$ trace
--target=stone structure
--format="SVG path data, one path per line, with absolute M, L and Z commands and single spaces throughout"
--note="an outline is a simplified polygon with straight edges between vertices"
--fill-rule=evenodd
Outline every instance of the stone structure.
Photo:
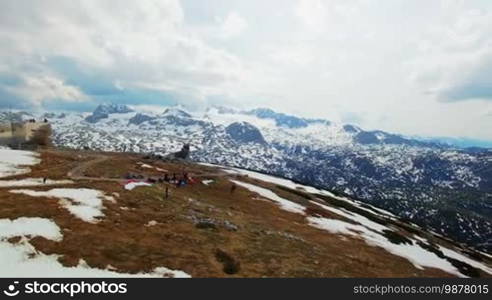
M 47 132 L 51 129 L 49 124 L 45 122 L 25 122 L 23 123 L 14 123 L 0 124 L 0 145 L 9 146 L 15 148 L 22 148 L 22 146 L 29 143 L 36 135 L 40 130 L 44 129 L 48 129 Z

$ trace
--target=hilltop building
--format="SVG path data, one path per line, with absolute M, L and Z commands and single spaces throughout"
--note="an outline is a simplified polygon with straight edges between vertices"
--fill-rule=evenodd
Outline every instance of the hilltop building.
M 39 122 L 32 120 L 23 122 L 13 122 L 0 124 L 0 145 L 8 146 L 15 149 L 28 148 L 32 148 L 33 145 L 48 145 L 51 134 L 51 126 L 45 119 L 43 122 Z

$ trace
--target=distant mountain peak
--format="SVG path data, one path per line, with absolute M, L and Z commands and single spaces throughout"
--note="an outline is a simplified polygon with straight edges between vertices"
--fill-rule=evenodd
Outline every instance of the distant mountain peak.
M 259 115 L 263 115 L 268 116 L 276 114 L 281 114 L 283 113 L 278 113 L 273 110 L 269 108 L 257 108 L 250 110 L 249 113 Z
M 236 109 L 228 107 L 222 106 L 211 106 L 206 109 L 206 114 L 207 114 L 211 112 L 215 112 L 219 114 L 237 114 L 238 112 Z
M 170 117 L 188 118 L 192 118 L 192 115 L 187 112 L 180 107 L 168 107 L 162 114 L 163 116 Z
M 249 143 L 266 144 L 266 142 L 260 130 L 251 124 L 247 122 L 235 122 L 226 127 L 226 132 L 231 138 L 237 142 L 245 143 Z
M 138 113 L 130 119 L 129 120 L 129 124 L 139 125 L 142 123 L 155 119 L 155 117 L 146 114 L 140 113 Z
M 253 115 L 259 118 L 264 119 L 271 119 L 275 121 L 277 126 L 291 128 L 303 128 L 315 123 L 328 125 L 331 123 L 327 120 L 317 119 L 312 119 L 302 118 L 295 116 L 276 112 L 271 109 L 267 108 L 258 108 L 245 112 L 246 114 Z
M 127 106 L 123 104 L 107 103 L 103 103 L 98 106 L 92 114 L 88 116 L 85 120 L 90 123 L 95 123 L 102 119 L 104 119 L 108 118 L 110 114 L 121 114 L 134 112 L 134 110 Z
M 134 112 L 134 110 L 129 107 L 128 106 L 123 104 L 107 103 L 103 103 L 98 106 L 94 112 L 95 113 L 104 113 L 108 114 L 119 113 L 127 113 Z
M 333 190 L 341 195 L 377 204 L 395 214 L 431 230 L 484 250 L 492 251 L 489 241 L 492 239 L 490 217 L 490 196 L 492 189 L 492 152 L 478 149 L 458 150 L 379 130 L 366 130 L 353 125 L 336 123 L 328 125 L 310 120 L 274 112 L 270 109 L 253 109 L 254 114 L 238 110 L 234 113 L 221 114 L 214 110 L 206 120 L 176 107 L 171 107 L 163 114 L 140 114 L 134 113 L 111 115 L 106 119 L 93 124 L 82 121 L 83 117 L 75 114 L 62 119 L 50 119 L 53 127 L 55 145 L 80 149 L 150 153 L 164 156 L 179 151 L 183 144 L 191 143 L 190 159 L 210 163 L 233 166 L 270 173 L 314 186 Z M 100 109 L 102 116 L 107 112 L 120 111 Z
M 4 123 L 17 122 L 22 122 L 28 119 L 34 118 L 32 117 L 34 116 L 30 114 L 22 111 L 18 112 L 3 111 L 1 112 L 0 113 L 0 124 Z
M 360 128 L 354 125 L 348 124 L 347 124 L 343 126 L 343 128 L 346 132 L 351 133 L 358 133 L 362 131 Z

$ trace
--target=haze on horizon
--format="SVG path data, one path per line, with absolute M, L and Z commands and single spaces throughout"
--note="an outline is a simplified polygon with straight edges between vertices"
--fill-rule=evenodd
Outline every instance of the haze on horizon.
M 492 2 L 485 0 L 412 1 L 394 0 L 369 1 L 365 0 L 334 1 L 310 0 L 230 0 L 226 1 L 162 0 L 135 1 L 123 0 L 30 1 L 24 0 L 5 0 L 0 2 L 0 108 L 89 111 L 100 103 L 114 102 L 145 108 L 180 104 L 192 110 L 199 110 L 211 105 L 222 105 L 245 109 L 260 107 L 268 107 L 280 112 L 356 124 L 366 129 L 378 129 L 409 135 L 462 137 L 492 140 Z

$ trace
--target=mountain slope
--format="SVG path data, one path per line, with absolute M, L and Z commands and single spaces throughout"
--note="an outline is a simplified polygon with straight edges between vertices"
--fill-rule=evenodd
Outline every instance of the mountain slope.
M 427 142 L 380 131 L 366 131 L 353 125 L 332 123 L 328 121 L 303 119 L 262 109 L 246 112 L 225 108 L 210 108 L 204 115 L 189 113 L 178 108 L 172 108 L 162 114 L 112 113 L 94 123 L 87 122 L 82 115 L 70 114 L 62 118 L 52 118 L 55 143 L 59 146 L 82 149 L 152 153 L 164 155 L 179 151 L 184 143 L 191 144 L 191 156 L 193 160 L 256 170 L 337 192 L 389 210 L 395 214 L 434 231 L 483 250 L 492 252 L 492 151 L 484 149 L 458 149 L 432 142 Z
M 366 204 L 319 189 L 251 171 L 210 165 L 146 159 L 142 155 L 83 151 L 50 151 L 34 154 L 37 164 L 31 166 L 31 172 L 0 180 L 11 183 L 49 176 L 54 185 L 6 186 L 0 189 L 0 223 L 10 229 L 14 223 L 18 229 L 0 234 L 0 252 L 9 249 L 3 256 L 10 259 L 0 261 L 0 274 L 14 273 L 21 277 L 32 276 L 32 268 L 42 266 L 69 277 L 84 273 L 92 276 L 211 277 L 483 277 L 492 276 L 491 257 L 458 244 L 400 219 L 391 213 Z M 130 174 L 156 179 L 166 172 L 180 174 L 185 171 L 194 180 L 183 186 L 158 182 L 130 189 L 126 179 Z M 36 230 L 24 228 L 25 224 L 44 225 Z M 170 192 L 165 196 L 166 186 Z M 21 252 L 26 256 L 15 256 Z

